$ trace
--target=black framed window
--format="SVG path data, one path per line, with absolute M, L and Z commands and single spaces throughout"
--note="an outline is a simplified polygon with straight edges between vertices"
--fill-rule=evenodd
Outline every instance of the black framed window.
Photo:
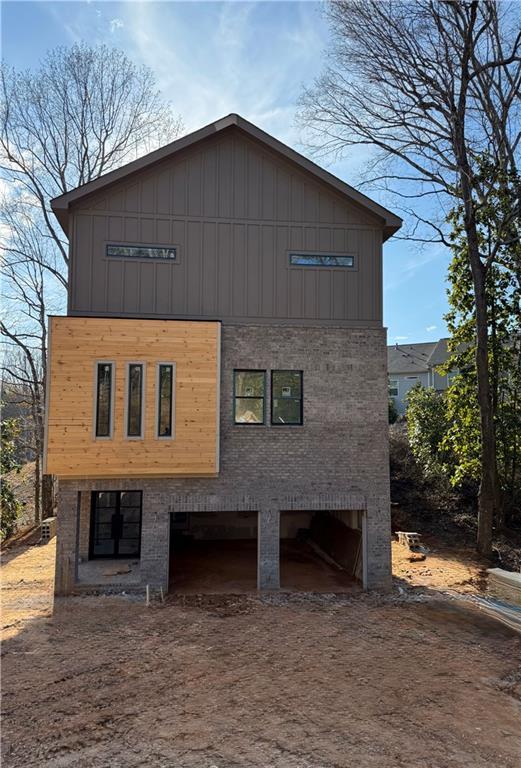
M 157 437 L 162 438 L 173 438 L 174 391 L 174 386 L 175 366 L 171 363 L 158 363 L 157 384 Z
M 134 437 L 139 438 L 143 436 L 143 413 L 144 375 L 144 367 L 142 363 L 129 363 L 127 369 L 127 395 L 126 418 L 126 430 L 127 437 Z
M 89 552 L 89 559 L 106 558 L 131 558 L 140 556 L 142 507 L 142 491 L 94 491 L 92 495 Z
M 95 433 L 96 437 L 111 437 L 112 433 L 112 413 L 113 391 L 113 363 L 107 362 L 99 362 L 96 366 L 96 396 Z
M 265 370 L 234 370 L 234 424 L 259 425 L 265 424 L 265 396 L 266 374 Z
M 108 244 L 106 247 L 106 253 L 107 257 L 112 257 L 146 259 L 173 260 L 177 260 L 177 249 L 173 247 L 134 246 L 124 245 Z
M 272 425 L 303 425 L 303 372 L 300 370 L 273 370 L 271 373 L 271 421 Z
M 346 254 L 330 254 L 308 253 L 289 253 L 290 264 L 294 266 L 331 267 L 350 268 L 354 268 L 354 256 Z

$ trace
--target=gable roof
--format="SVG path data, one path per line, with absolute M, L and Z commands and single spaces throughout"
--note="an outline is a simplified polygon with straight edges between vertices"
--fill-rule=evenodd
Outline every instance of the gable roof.
M 448 357 L 447 342 L 447 338 L 443 338 L 438 341 L 410 344 L 407 345 L 397 344 L 387 347 L 388 369 L 389 374 L 426 372 L 445 361 Z
M 70 205 L 89 195 L 117 182 L 127 179 L 130 175 L 143 170 L 209 137 L 234 126 L 254 139 L 316 177 L 349 200 L 370 212 L 381 220 L 385 241 L 402 226 L 402 220 L 397 216 L 305 157 L 260 129 L 237 114 L 231 114 L 141 157 L 119 168 L 101 176 L 51 200 L 51 207 L 66 234 L 68 233 L 68 222 Z

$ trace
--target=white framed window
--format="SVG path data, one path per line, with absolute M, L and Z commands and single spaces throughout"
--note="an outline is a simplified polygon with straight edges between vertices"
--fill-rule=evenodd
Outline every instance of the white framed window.
M 127 362 L 126 367 L 125 415 L 125 437 L 128 439 L 143 439 L 144 435 L 145 390 L 145 371 L 146 367 L 145 363 L 141 361 L 135 362 Z
M 388 396 L 391 397 L 398 397 L 399 392 L 398 387 L 398 380 L 389 378 L 388 381 Z
M 114 398 L 115 376 L 115 365 L 113 361 L 108 361 L 103 360 L 95 362 L 94 373 L 94 435 L 95 439 L 112 439 L 113 435 L 114 421 Z
M 156 420 L 155 433 L 157 439 L 175 439 L 175 398 L 176 364 L 173 362 L 159 362 L 156 366 Z

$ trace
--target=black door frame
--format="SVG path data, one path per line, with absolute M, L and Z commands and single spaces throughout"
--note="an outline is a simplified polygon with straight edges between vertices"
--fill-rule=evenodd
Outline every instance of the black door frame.
M 125 490 L 108 490 L 104 489 L 91 492 L 91 508 L 89 538 L 89 560 L 94 559 L 129 559 L 140 558 L 141 548 L 142 520 L 143 506 L 143 492 L 140 490 L 129 489 Z M 121 494 L 126 492 L 139 493 L 140 497 L 139 507 L 140 507 L 138 544 L 137 553 L 130 555 L 126 553 L 120 555 L 118 549 L 119 537 L 115 538 L 115 553 L 106 555 L 94 554 L 93 550 L 94 546 L 95 515 L 96 513 L 96 497 L 102 493 L 116 493 L 116 513 L 120 515 L 121 503 Z

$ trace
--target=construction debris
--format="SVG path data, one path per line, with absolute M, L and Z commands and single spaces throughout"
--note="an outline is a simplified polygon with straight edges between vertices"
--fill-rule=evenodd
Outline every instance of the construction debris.
M 421 535 L 416 532 L 409 532 L 397 531 L 398 540 L 400 544 L 406 546 L 410 549 L 420 546 L 420 541 Z
M 477 595 L 465 595 L 448 590 L 444 593 L 454 599 L 463 600 L 475 606 L 481 611 L 517 632 L 521 635 L 521 607 L 488 597 L 484 597 Z
M 489 592 L 495 597 L 501 600 L 505 600 L 516 605 L 521 606 L 521 573 L 504 570 L 500 568 L 491 568 L 486 570 L 489 576 L 488 585 Z

